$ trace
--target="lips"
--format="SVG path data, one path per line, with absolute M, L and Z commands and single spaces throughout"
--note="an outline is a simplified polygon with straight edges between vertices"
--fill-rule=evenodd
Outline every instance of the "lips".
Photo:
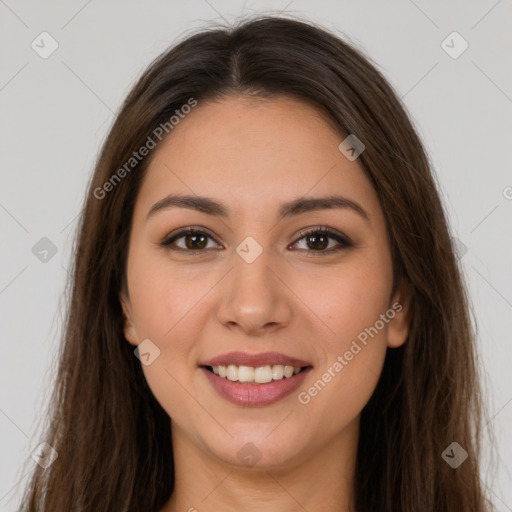
M 201 371 L 217 394 L 226 400 L 239 406 L 246 406 L 258 407 L 267 406 L 279 401 L 289 395 L 301 385 L 312 369 L 312 365 L 306 361 L 280 353 L 272 352 L 253 354 L 238 351 L 224 354 L 203 362 L 199 365 Z M 229 366 L 229 365 L 244 366 L 256 368 L 267 366 L 273 367 L 277 365 L 300 368 L 300 372 L 281 379 L 266 383 L 234 382 L 217 375 L 212 371 L 212 367 Z
M 293 366 L 297 368 L 312 366 L 309 362 L 277 352 L 268 352 L 256 354 L 252 354 L 247 352 L 236 351 L 221 355 L 207 361 L 202 362 L 198 365 L 204 367 L 223 366 L 227 366 L 231 364 L 238 366 L 244 366 L 257 367 L 278 365 L 289 366 Z
M 201 371 L 218 395 L 229 402 L 238 406 L 249 407 L 259 407 L 268 406 L 277 402 L 283 399 L 295 391 L 302 384 L 313 368 L 308 367 L 299 373 L 291 377 L 264 384 L 253 384 L 234 382 L 218 376 L 201 366 Z

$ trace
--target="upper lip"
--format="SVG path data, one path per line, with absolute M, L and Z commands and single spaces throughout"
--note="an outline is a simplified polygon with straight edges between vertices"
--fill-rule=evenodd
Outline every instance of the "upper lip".
M 297 368 L 302 367 L 311 366 L 311 363 L 280 353 L 275 352 L 253 353 L 236 351 L 224 354 L 223 354 L 204 362 L 200 363 L 200 366 L 226 366 L 231 364 L 239 366 L 246 366 L 257 367 L 278 365 L 289 366 L 293 366 Z

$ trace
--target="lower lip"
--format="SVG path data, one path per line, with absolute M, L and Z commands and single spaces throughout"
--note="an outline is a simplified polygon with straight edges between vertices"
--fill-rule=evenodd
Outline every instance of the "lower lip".
M 303 382 L 306 376 L 312 368 L 308 367 L 292 377 L 274 381 L 263 384 L 252 384 L 233 382 L 226 378 L 220 377 L 203 367 L 201 369 L 212 386 L 221 396 L 230 402 L 242 406 L 264 406 L 272 404 L 284 398 L 298 388 Z

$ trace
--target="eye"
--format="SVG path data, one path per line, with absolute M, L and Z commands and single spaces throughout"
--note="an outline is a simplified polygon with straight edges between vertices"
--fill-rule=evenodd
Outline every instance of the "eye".
M 209 248 L 208 246 L 208 239 L 213 240 L 210 234 L 204 231 L 191 227 L 190 227 L 179 231 L 179 232 L 164 240 L 161 245 L 172 250 L 191 252 L 198 251 L 202 251 Z M 176 242 L 182 238 L 184 242 L 184 246 L 177 245 Z M 213 248 L 218 247 L 215 243 Z
M 328 227 L 321 227 L 300 232 L 300 237 L 294 245 L 298 243 L 302 240 L 306 240 L 306 250 L 311 249 L 307 252 L 313 252 L 330 253 L 338 251 L 344 248 L 351 247 L 352 245 L 349 239 L 344 235 Z M 335 240 L 339 246 L 329 247 L 330 240 Z
M 300 234 L 300 238 L 292 245 L 297 245 L 301 240 L 306 240 L 306 249 L 300 249 L 308 252 L 327 253 L 332 253 L 353 245 L 346 236 L 328 227 L 320 227 L 303 231 Z M 196 252 L 203 252 L 207 249 L 214 249 L 218 247 L 211 235 L 205 231 L 190 226 L 189 228 L 183 229 L 164 240 L 161 245 L 173 251 Z M 334 240 L 339 245 L 332 247 L 329 242 Z M 214 242 L 213 247 L 208 247 L 208 239 Z M 176 243 L 181 240 L 183 240 L 182 246 Z

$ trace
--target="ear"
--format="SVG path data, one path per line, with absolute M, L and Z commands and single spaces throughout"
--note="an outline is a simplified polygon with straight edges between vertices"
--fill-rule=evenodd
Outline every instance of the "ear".
M 386 314 L 390 319 L 387 332 L 387 346 L 390 348 L 396 348 L 402 346 L 405 342 L 408 336 L 412 317 L 412 294 L 409 286 L 403 281 L 397 287 L 395 292 L 392 297 L 390 302 L 388 311 Z
M 132 308 L 130 299 L 126 296 L 125 292 L 120 292 L 119 297 L 122 307 L 123 311 L 124 323 L 124 335 L 126 340 L 132 345 L 137 346 L 138 344 L 138 336 L 135 329 L 133 322 Z

